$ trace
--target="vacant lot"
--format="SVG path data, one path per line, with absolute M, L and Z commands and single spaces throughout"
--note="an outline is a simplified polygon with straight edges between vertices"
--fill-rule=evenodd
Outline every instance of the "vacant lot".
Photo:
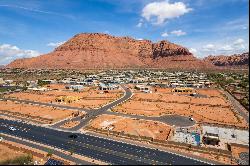
M 109 93 L 103 93 L 95 87 L 87 87 L 81 92 L 75 92 L 67 90 L 54 90 L 43 92 L 22 92 L 5 95 L 5 97 L 9 97 L 26 100 L 42 102 L 60 104 L 82 108 L 89 108 L 87 109 L 93 108 L 102 107 L 101 106 L 113 101 L 121 97 L 123 94 L 122 90 L 117 90 L 109 91 Z M 56 98 L 60 97 L 61 96 L 66 96 L 79 97 L 79 100 L 71 102 L 72 103 L 66 102 L 56 102 Z
M 130 114 L 142 115 L 147 116 L 161 116 L 169 114 L 174 114 L 188 116 L 192 116 L 198 122 L 203 123 L 222 124 L 229 125 L 233 125 L 246 128 L 247 124 L 243 118 L 233 112 L 233 108 L 231 105 L 221 93 L 219 90 L 213 89 L 198 89 L 196 92 L 199 94 L 205 95 L 208 97 L 195 97 L 178 93 L 172 93 L 169 87 L 165 89 L 159 88 L 154 88 L 158 90 L 153 93 L 134 93 L 132 99 L 117 107 L 112 111 L 125 113 Z
M 154 138 L 154 139 L 165 140 L 167 139 L 169 134 L 170 134 L 171 127 L 165 124 L 158 122 L 142 120 L 127 118 L 119 116 L 111 115 L 101 115 L 92 121 L 89 125 L 90 127 L 106 130 L 110 130 L 119 132 L 123 132 L 127 134 L 138 136 L 144 136 Z
M 79 122 L 81 121 L 70 121 L 65 123 L 61 126 L 59 127 L 66 128 L 71 128 L 76 126 L 81 123 Z
M 248 153 L 249 156 L 249 148 L 248 146 L 240 146 L 236 144 L 232 144 L 231 147 L 233 157 L 234 157 L 238 159 L 242 158 L 241 157 L 241 153 Z M 249 161 L 249 157 L 248 158 L 248 163 Z
M 55 122 L 57 121 L 73 115 L 73 114 L 77 112 L 72 110 L 67 110 L 59 109 L 51 107 L 40 106 L 15 102 L 9 101 L 0 101 L 0 106 L 1 104 L 0 111 L 1 113 L 10 115 L 16 117 L 20 117 L 29 119 L 33 121 L 37 121 L 43 123 L 50 123 Z
M 25 153 L 24 152 L 15 150 L 10 148 L 6 145 L 0 144 L 0 157 L 1 155 L 0 159 L 0 163 L 2 163 L 4 161 L 12 159 L 18 157 L 23 156 Z

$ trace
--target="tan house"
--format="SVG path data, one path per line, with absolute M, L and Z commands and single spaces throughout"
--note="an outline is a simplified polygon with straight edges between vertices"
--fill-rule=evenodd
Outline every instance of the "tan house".
M 57 103 L 58 102 L 63 102 L 70 103 L 80 100 L 80 97 L 74 96 L 60 96 L 55 99 Z

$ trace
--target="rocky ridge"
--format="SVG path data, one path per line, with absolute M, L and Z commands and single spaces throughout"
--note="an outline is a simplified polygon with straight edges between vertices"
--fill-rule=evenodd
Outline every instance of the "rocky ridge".
M 246 52 L 246 53 L 230 55 L 230 56 L 221 55 L 217 56 L 211 56 L 211 55 L 205 58 L 204 60 L 216 66 L 221 67 L 238 68 L 248 68 L 249 66 L 249 52 Z
M 53 52 L 36 57 L 20 59 L 14 61 L 7 65 L 8 68 L 49 68 L 56 69 L 54 68 L 65 69 L 94 69 L 117 68 L 167 68 L 181 69 L 210 68 L 214 66 L 196 58 L 191 54 L 187 48 L 178 45 L 165 40 L 160 42 L 154 43 L 149 40 L 138 40 L 128 37 L 115 37 L 110 35 L 98 33 L 82 33 L 76 35 L 72 38 L 60 46 L 56 48 Z

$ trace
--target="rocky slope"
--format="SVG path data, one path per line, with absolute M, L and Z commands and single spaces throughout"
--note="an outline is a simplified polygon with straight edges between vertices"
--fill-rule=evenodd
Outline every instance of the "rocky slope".
M 211 63 L 216 66 L 220 67 L 235 68 L 248 68 L 249 64 L 249 53 L 247 52 L 248 53 L 236 54 L 229 56 L 219 55 L 221 56 L 211 56 L 211 55 L 205 58 L 204 60 Z
M 196 59 L 189 51 L 189 50 L 181 46 L 165 41 L 161 41 L 157 43 L 153 43 L 148 40 L 138 40 L 128 37 L 116 37 L 105 34 L 95 33 L 82 33 L 76 35 L 65 43 L 57 48 L 53 52 L 33 58 L 19 59 L 12 62 L 6 67 L 13 68 L 55 68 L 88 69 L 120 68 L 177 68 L 182 69 L 207 68 L 211 68 L 213 65 L 207 63 L 201 60 Z

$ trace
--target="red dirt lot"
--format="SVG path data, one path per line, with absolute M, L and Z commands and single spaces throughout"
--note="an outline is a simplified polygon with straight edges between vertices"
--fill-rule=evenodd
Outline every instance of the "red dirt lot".
M 25 118 L 29 118 L 32 120 L 34 120 L 45 123 L 50 122 L 55 122 L 73 115 L 76 111 L 70 110 L 59 109 L 51 107 L 40 106 L 15 102 L 9 101 L 0 101 L 0 106 L 1 104 L 0 111 L 1 112 L 6 113 L 11 115 L 12 116 L 16 116 Z
M 88 109 L 100 107 L 119 98 L 124 94 L 121 90 L 113 90 L 108 92 L 110 93 L 99 93 L 102 92 L 96 88 L 98 87 L 85 87 L 84 91 L 80 92 L 75 92 L 68 90 L 53 90 L 42 92 L 33 92 L 35 91 L 29 92 L 20 92 L 7 95 L 4 96 L 8 98 L 8 97 L 20 99 L 34 101 L 49 103 L 61 104 L 69 106 L 77 107 L 82 108 L 88 108 Z M 79 97 L 79 100 L 71 102 L 72 103 L 66 102 L 56 102 L 56 99 L 61 96 Z
M 171 127 L 165 124 L 158 122 L 144 120 L 140 120 L 122 117 L 121 116 L 109 115 L 102 115 L 100 116 L 99 116 L 90 123 L 89 126 L 100 129 L 106 130 L 110 129 L 113 131 L 122 132 L 133 135 L 150 137 L 156 139 L 162 140 L 166 140 L 171 131 Z
M 59 127 L 66 128 L 71 128 L 76 126 L 81 123 L 79 122 L 81 121 L 70 121 L 65 123 L 61 126 Z
M 158 91 L 151 93 L 134 93 L 133 97 L 128 101 L 114 108 L 113 111 L 118 112 L 129 114 L 141 115 L 148 116 L 161 116 L 169 114 L 174 114 L 187 116 L 191 116 L 199 123 L 221 124 L 226 125 L 233 125 L 239 127 L 248 127 L 247 122 L 240 116 L 238 114 L 234 113 L 233 108 L 229 101 L 225 98 L 219 90 L 213 89 L 197 89 L 196 93 L 204 95 L 207 95 L 207 97 L 195 97 L 178 93 L 171 92 L 171 88 L 155 88 Z

